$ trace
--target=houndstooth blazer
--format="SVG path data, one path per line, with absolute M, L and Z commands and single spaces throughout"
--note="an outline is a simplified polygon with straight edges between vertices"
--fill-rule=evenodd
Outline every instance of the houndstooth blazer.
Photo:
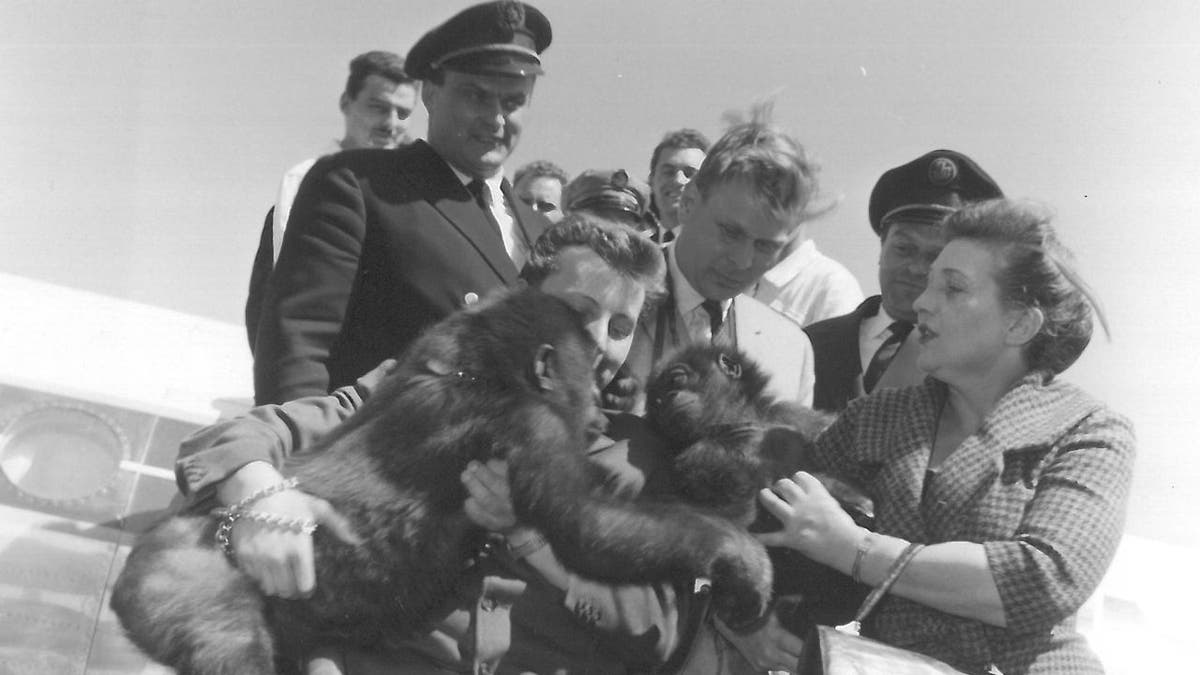
M 866 485 L 876 502 L 877 531 L 916 542 L 968 541 L 982 543 L 1005 608 L 1006 629 L 944 613 L 902 598 L 886 597 L 865 624 L 864 634 L 977 671 L 994 664 L 1006 675 L 1033 673 L 1101 673 L 1103 669 L 1074 628 L 1074 614 L 1095 589 L 1114 556 L 1121 534 L 1136 445 L 1129 422 L 1074 386 L 1034 372 L 1003 397 L 980 429 L 958 447 L 924 485 L 936 420 L 948 393 L 945 385 L 931 378 L 919 387 L 882 390 L 853 402 L 817 443 L 814 465 Z

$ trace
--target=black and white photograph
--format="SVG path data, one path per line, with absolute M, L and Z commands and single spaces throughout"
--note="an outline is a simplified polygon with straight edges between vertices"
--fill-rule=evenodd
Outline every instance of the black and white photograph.
M 804 0 L 356 0 L 0 0 L 0 409 L 0 675 L 699 675 L 905 673 L 1042 675 L 1188 672 L 1200 553 L 1200 458 L 1189 425 L 1198 418 L 1200 273 L 1200 5 L 1182 0 L 1115 2 Z

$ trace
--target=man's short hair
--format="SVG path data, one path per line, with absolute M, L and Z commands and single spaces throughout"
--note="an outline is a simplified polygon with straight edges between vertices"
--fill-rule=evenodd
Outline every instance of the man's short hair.
M 650 173 L 652 177 L 662 153 L 666 150 L 687 149 L 697 149 L 707 154 L 711 143 L 700 131 L 689 128 L 684 128 L 666 133 L 653 151 L 650 163 Z
M 718 185 L 738 181 L 751 186 L 764 205 L 778 215 L 797 216 L 804 220 L 818 214 L 808 210 L 818 192 L 817 172 L 819 168 L 796 139 L 770 122 L 771 104 L 759 104 L 751 108 L 749 120 L 736 123 L 713 145 L 692 180 L 701 198 L 705 200 Z M 818 212 L 828 211 L 829 205 Z
M 560 222 L 545 230 L 532 247 L 529 260 L 521 275 L 531 285 L 537 285 L 559 268 L 559 254 L 564 248 L 580 246 L 590 249 L 620 274 L 642 285 L 646 295 L 645 306 L 649 307 L 665 295 L 665 282 L 666 262 L 662 251 L 657 244 L 630 227 L 589 212 L 574 212 L 566 215 Z
M 403 58 L 397 54 L 391 52 L 375 50 L 367 52 L 354 57 L 349 64 L 349 75 L 346 82 L 345 94 L 349 99 L 354 99 L 362 89 L 367 78 L 372 74 L 381 76 L 397 84 L 410 84 L 415 83 L 414 79 L 406 74 L 404 67 L 405 63 Z
M 667 150 L 694 149 L 707 153 L 710 143 L 706 136 L 698 130 L 690 128 L 683 128 L 678 130 L 667 132 L 653 150 L 650 165 L 649 183 L 653 185 L 653 176 L 662 153 Z M 648 211 L 658 217 L 659 213 L 652 189 L 648 207 Z
M 517 169 L 514 175 L 513 182 L 514 185 L 518 184 L 527 177 L 531 179 L 544 176 L 558 180 L 564 187 L 570 182 L 570 178 L 566 171 L 552 161 L 546 160 L 534 160 Z

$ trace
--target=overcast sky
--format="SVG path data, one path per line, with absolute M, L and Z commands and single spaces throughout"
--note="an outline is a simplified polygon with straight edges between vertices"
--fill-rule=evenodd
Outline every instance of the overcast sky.
M 1191 425 L 1200 411 L 1195 391 L 1200 278 L 1192 261 L 1200 247 L 1200 4 L 1192 2 L 847 2 L 667 0 L 620 2 L 545 1 L 538 4 L 555 28 L 523 140 L 510 166 L 545 157 L 574 172 L 591 167 L 624 167 L 645 175 L 650 149 L 665 130 L 688 125 L 719 136 L 722 113 L 774 94 L 777 117 L 821 160 L 823 190 L 842 201 L 834 213 L 811 225 L 818 246 L 853 270 L 868 293 L 874 292 L 877 244 L 866 221 L 866 199 L 878 174 L 934 148 L 947 147 L 972 155 L 1013 196 L 1039 199 L 1058 211 L 1060 230 L 1105 303 L 1114 331 L 1111 344 L 1101 339 L 1067 375 L 1134 418 L 1143 447 L 1131 530 L 1169 539 L 1181 523 L 1191 523 L 1190 543 L 1200 544 L 1195 488 L 1200 466 Z M 238 323 L 260 226 L 284 168 L 321 150 L 342 133 L 337 101 L 351 56 L 371 48 L 405 52 L 416 37 L 470 2 L 328 2 L 263 0 L 253 2 L 0 0 L 0 270 Z

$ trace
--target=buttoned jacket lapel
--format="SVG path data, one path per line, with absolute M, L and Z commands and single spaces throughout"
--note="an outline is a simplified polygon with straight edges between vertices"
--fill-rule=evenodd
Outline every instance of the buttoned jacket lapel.
M 505 250 L 503 240 L 480 207 L 455 173 L 431 146 L 421 140 L 414 144 L 422 168 L 421 172 L 405 171 L 401 175 L 439 214 L 473 246 L 488 265 L 507 286 L 517 281 L 518 271 Z

